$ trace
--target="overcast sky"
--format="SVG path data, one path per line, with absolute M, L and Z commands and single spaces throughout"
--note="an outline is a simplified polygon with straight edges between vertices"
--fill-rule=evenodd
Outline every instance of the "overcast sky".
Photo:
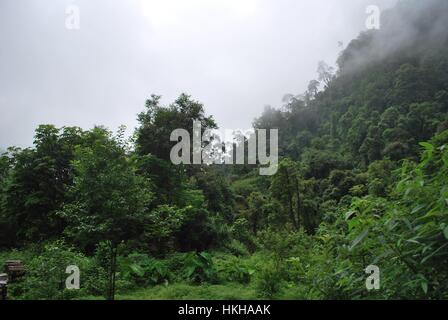
M 38 124 L 49 123 L 59 126 L 79 126 L 87 129 L 97 124 L 104 125 L 114 130 L 121 124 L 127 125 L 131 133 L 136 124 L 136 114 L 144 109 L 145 99 L 153 93 L 163 96 L 162 103 L 169 104 L 183 91 L 204 103 L 207 113 L 214 116 L 221 128 L 250 128 L 253 119 L 260 115 L 265 105 L 279 106 L 285 93 L 302 93 L 311 79 L 316 78 L 317 63 L 321 60 L 333 65 L 341 49 L 337 42 L 342 41 L 345 45 L 361 31 L 365 29 L 366 7 L 373 4 L 383 9 L 394 5 L 396 0 L 74 0 L 0 0 L 0 149 L 13 145 L 27 146 L 32 143 L 34 130 Z M 80 30 L 66 29 L 67 5 L 76 5 L 80 11 Z

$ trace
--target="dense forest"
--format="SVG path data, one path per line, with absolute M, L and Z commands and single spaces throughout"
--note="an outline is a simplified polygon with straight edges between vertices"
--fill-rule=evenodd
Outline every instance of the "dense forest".
M 207 115 L 202 104 L 185 93 L 170 105 L 161 105 L 160 96 L 154 95 L 147 99 L 145 108 L 138 116 L 139 124 L 131 138 L 126 137 L 124 128 L 114 133 L 100 126 L 87 130 L 75 127 L 40 126 L 36 129 L 33 147 L 23 149 L 11 147 L 0 158 L 0 266 L 7 260 L 22 260 L 27 274 L 9 285 L 8 299 L 375 299 L 448 299 L 448 2 L 444 0 L 405 0 L 383 14 L 381 29 L 363 32 L 341 52 L 335 70 L 321 61 L 317 77 L 303 94 L 285 96 L 284 105 L 278 108 L 267 107 L 262 115 L 254 121 L 254 128 L 279 129 L 279 166 L 275 176 L 261 176 L 256 165 L 175 165 L 170 162 L 171 132 L 178 128 L 192 128 L 192 119 L 200 121 L 203 128 L 219 128 L 212 116 Z M 365 269 L 372 264 L 380 269 L 380 288 L 367 291 Z M 80 290 L 66 290 L 67 266 L 79 266 Z

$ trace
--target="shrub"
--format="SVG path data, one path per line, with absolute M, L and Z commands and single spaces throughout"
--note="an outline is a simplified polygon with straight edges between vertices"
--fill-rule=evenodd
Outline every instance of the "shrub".
M 168 266 L 165 261 L 155 259 L 145 254 L 133 253 L 125 258 L 121 258 L 120 264 L 122 271 L 122 277 L 128 280 L 138 286 L 142 286 L 155 285 L 164 283 L 170 279 L 170 274 Z
M 282 276 L 282 268 L 279 267 L 278 263 L 272 262 L 267 262 L 264 266 L 259 273 L 257 279 L 257 286 L 256 284 L 257 291 L 260 297 L 265 298 L 272 299 L 280 293 L 282 286 L 283 279 Z
M 255 268 L 250 266 L 247 262 L 245 262 L 240 258 L 230 255 L 226 255 L 221 257 L 214 259 L 219 279 L 223 282 L 234 282 L 243 284 L 247 284 L 251 281 L 251 276 L 256 272 Z
M 12 285 L 11 293 L 18 298 L 38 300 L 43 299 L 53 300 L 70 299 L 83 295 L 88 291 L 84 283 L 88 283 L 93 280 L 88 278 L 89 272 L 87 271 L 93 267 L 88 258 L 67 245 L 62 241 L 55 241 L 45 245 L 40 253 L 33 256 L 34 257 L 26 262 L 27 273 L 19 282 Z M 65 280 L 70 275 L 66 273 L 66 268 L 71 265 L 78 266 L 81 272 L 81 290 L 70 290 L 66 289 Z

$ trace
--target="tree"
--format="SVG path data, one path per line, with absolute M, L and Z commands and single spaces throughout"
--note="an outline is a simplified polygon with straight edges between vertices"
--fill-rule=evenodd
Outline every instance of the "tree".
M 107 298 L 113 300 L 115 293 L 115 283 L 117 250 L 119 244 L 134 237 L 142 232 L 142 223 L 147 208 L 151 202 L 152 196 L 148 180 L 136 174 L 135 166 L 126 155 L 123 148 L 107 130 L 97 127 L 87 134 L 86 138 L 90 143 L 86 146 L 78 147 L 75 153 L 75 159 L 73 163 L 75 174 L 74 184 L 69 193 L 70 202 L 66 204 L 60 214 L 68 223 L 65 233 L 86 250 L 91 251 L 101 242 L 107 242 L 109 246 L 110 262 L 108 275 L 109 279 Z
M 138 169 L 137 172 L 138 174 L 145 177 L 150 180 L 155 190 L 157 190 L 157 196 L 151 204 L 154 207 L 165 204 L 178 206 L 180 207 L 185 205 L 186 181 L 186 175 L 183 170 L 177 168 L 168 161 L 163 160 L 153 155 L 149 154 L 144 156 L 134 155 L 134 157 Z
M 56 213 L 64 203 L 66 192 L 73 180 L 71 162 L 73 160 L 75 147 L 81 142 L 83 132 L 78 128 L 68 128 L 58 129 L 51 125 L 41 125 L 36 130 L 34 144 L 36 148 L 18 149 L 11 150 L 9 157 L 10 168 L 7 182 L 4 186 L 4 209 L 6 217 L 16 232 L 17 239 L 14 241 L 22 243 L 53 239 L 61 235 L 65 227 L 64 222 Z
M 264 215 L 264 207 L 267 203 L 267 199 L 259 192 L 254 192 L 249 196 L 248 203 L 248 220 L 251 225 L 253 234 L 257 235 L 260 225 Z
M 318 79 L 319 81 L 324 83 L 327 88 L 334 76 L 334 68 L 327 65 L 324 61 L 320 61 L 318 64 L 318 70 L 317 68 L 318 75 Z
M 206 167 L 194 176 L 194 185 L 201 190 L 206 200 L 207 208 L 210 212 L 219 213 L 224 218 L 226 222 L 232 222 L 234 219 L 233 207 L 234 201 L 233 195 L 228 185 L 228 182 L 224 175 L 215 167 Z
M 311 80 L 308 85 L 308 88 L 307 88 L 310 98 L 315 98 L 317 96 L 319 88 L 320 82 L 316 80 Z
M 190 205 L 182 209 L 181 212 L 184 217 L 182 224 L 177 234 L 178 249 L 181 251 L 201 251 L 206 250 L 212 247 L 216 247 L 218 244 L 222 244 L 226 236 L 225 232 L 226 230 L 224 221 L 219 215 L 213 214 L 205 209 L 196 207 Z
M 175 250 L 177 245 L 176 240 L 176 236 L 180 229 L 185 218 L 184 214 L 180 209 L 166 205 L 161 205 L 156 208 L 146 215 L 143 225 L 142 239 L 145 243 L 145 246 L 150 248 L 151 252 L 160 255 L 166 254 Z
M 137 152 L 141 155 L 151 154 L 161 159 L 168 161 L 170 160 L 170 153 L 171 149 L 174 144 L 170 140 L 170 136 L 173 130 L 178 129 L 186 129 L 192 138 L 193 134 L 193 120 L 201 121 L 202 130 L 209 129 L 216 129 L 217 125 L 211 116 L 206 117 L 203 105 L 199 102 L 191 99 L 191 97 L 185 94 L 181 94 L 179 98 L 174 103 L 167 107 L 160 106 L 160 102 L 161 96 L 153 95 L 146 101 L 146 110 L 138 115 L 138 119 L 140 126 L 136 131 Z
M 299 181 L 298 180 L 296 163 L 287 158 L 282 160 L 279 164 L 278 173 L 273 177 L 270 189 L 273 197 L 280 201 L 287 211 L 292 225 L 295 229 L 299 228 L 300 220 L 299 222 L 300 202 L 300 194 L 298 186 Z
M 12 245 L 15 239 L 11 223 L 10 222 L 11 217 L 6 214 L 5 207 L 5 190 L 8 180 L 10 174 L 11 162 L 9 157 L 7 153 L 0 155 L 0 230 L 3 230 L 0 234 L 0 248 L 4 246 L 6 247 Z
M 316 225 L 313 215 L 317 212 L 315 202 L 310 199 L 312 195 L 306 195 L 304 188 L 305 182 L 298 163 L 296 163 L 287 157 L 280 162 L 278 172 L 272 179 L 270 189 L 272 196 L 282 204 L 289 216 L 292 225 L 297 231 L 302 226 L 308 234 L 314 234 Z

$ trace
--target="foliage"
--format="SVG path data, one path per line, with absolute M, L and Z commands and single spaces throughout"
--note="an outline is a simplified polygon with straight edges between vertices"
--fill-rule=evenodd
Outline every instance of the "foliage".
M 151 285 L 163 284 L 170 279 L 170 274 L 169 269 L 166 263 L 160 260 L 154 259 L 147 255 L 138 253 L 131 253 L 128 257 L 121 259 L 120 263 L 123 277 L 129 279 L 139 287 L 145 287 Z
M 279 266 L 271 262 L 264 265 L 258 275 L 257 284 L 257 290 L 260 296 L 264 298 L 273 299 L 281 291 L 282 287 L 282 278 L 281 269 L 279 269 Z
M 199 253 L 192 252 L 185 255 L 184 266 L 184 271 L 183 269 L 185 279 L 194 283 L 213 282 L 216 278 L 216 272 L 211 255 L 207 252 L 203 252 Z
M 90 271 L 95 268 L 91 261 L 82 254 L 58 240 L 44 245 L 42 249 L 29 255 L 24 256 L 26 265 L 26 276 L 18 282 L 10 285 L 10 291 L 14 299 L 17 298 L 39 300 L 41 299 L 50 300 L 72 299 L 90 293 L 97 293 L 90 288 L 93 281 L 98 279 L 90 277 Z M 70 275 L 66 273 L 66 268 L 73 265 L 79 267 L 82 272 L 81 290 L 70 290 L 66 289 L 66 278 Z M 16 254 L 12 253 L 12 257 L 21 257 Z
M 223 282 L 232 282 L 246 284 L 250 282 L 251 278 L 256 272 L 255 268 L 249 265 L 247 262 L 240 258 L 233 256 L 226 255 L 221 257 L 217 257 L 214 261 L 219 279 Z

